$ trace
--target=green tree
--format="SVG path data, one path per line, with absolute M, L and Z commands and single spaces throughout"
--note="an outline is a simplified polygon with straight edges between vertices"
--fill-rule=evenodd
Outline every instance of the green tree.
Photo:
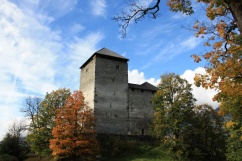
M 191 161 L 195 160 L 198 161 L 225 161 L 226 159 L 225 154 L 226 150 L 226 146 L 227 132 L 224 130 L 223 125 L 224 121 L 223 117 L 219 116 L 218 114 L 210 105 L 206 104 L 202 104 L 202 105 L 195 106 L 193 120 L 194 120 L 190 129 L 190 133 L 183 138 L 187 141 L 189 146 L 188 157 Z
M 89 107 L 85 105 L 84 101 L 84 97 L 80 91 L 75 91 L 68 99 L 64 106 L 56 110 L 56 116 L 55 120 L 56 124 L 52 131 L 53 137 L 50 141 L 50 147 L 53 151 L 52 155 L 57 159 L 83 160 L 95 160 L 98 153 L 99 147 L 96 137 L 95 126 L 95 120 L 93 111 Z
M 16 156 L 14 157 L 19 158 L 20 156 L 20 148 L 19 139 L 21 139 L 16 136 L 12 135 L 9 133 L 7 133 L 4 137 L 0 144 L 0 154 L 7 154 L 12 156 Z
M 47 93 L 44 99 L 40 104 L 37 114 L 34 117 L 34 122 L 32 121 L 30 125 L 29 132 L 27 136 L 27 139 L 30 145 L 32 151 L 38 155 L 42 156 L 46 156 L 51 155 L 51 150 L 49 147 L 49 140 L 53 138 L 52 135 L 52 130 L 54 126 L 55 128 L 55 123 L 56 109 L 57 109 L 63 106 L 70 95 L 71 94 L 69 89 L 59 89 L 50 93 Z
M 226 123 L 226 127 L 229 131 L 228 145 L 227 152 L 226 157 L 227 155 L 227 160 L 232 161 L 241 161 L 242 159 L 242 130 L 241 121 L 234 121 L 234 119 L 232 119 L 232 120 Z
M 19 122 L 15 121 L 9 128 L 3 139 L 0 143 L 0 155 L 4 156 L 7 158 L 12 158 L 8 156 L 11 156 L 18 159 L 16 160 L 23 160 L 26 156 L 26 155 L 30 150 L 28 145 L 25 139 L 22 135 L 22 134 L 26 129 L 26 127 L 23 121 Z M 0 159 L 1 161 L 1 157 Z M 12 160 L 14 160 L 13 158 Z
M 155 112 L 155 116 L 153 126 L 153 132 L 155 137 L 159 138 L 162 142 L 169 150 L 174 156 L 177 160 L 182 160 L 187 158 L 187 149 L 189 145 L 187 145 L 186 140 L 183 140 L 189 131 L 192 124 L 192 120 L 194 112 L 193 111 L 195 100 L 192 93 L 191 85 L 184 79 L 180 78 L 180 76 L 173 73 L 171 74 L 165 74 L 161 76 L 161 81 L 158 86 L 158 90 L 153 99 L 154 108 Z

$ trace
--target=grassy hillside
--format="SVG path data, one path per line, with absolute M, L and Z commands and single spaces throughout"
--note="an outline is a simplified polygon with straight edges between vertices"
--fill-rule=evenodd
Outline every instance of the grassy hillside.
M 174 161 L 168 155 L 160 146 L 148 145 L 143 144 L 141 145 L 136 146 L 136 148 L 132 150 L 128 150 L 119 155 L 104 159 L 106 160 L 104 161 Z
M 105 161 L 174 161 L 169 156 L 166 151 L 160 146 L 159 145 L 158 141 L 151 137 L 147 136 L 129 136 L 109 135 L 99 135 L 98 138 L 99 141 L 101 146 L 101 156 L 100 160 Z
M 109 135 L 98 135 L 98 139 L 100 143 L 100 161 L 174 161 L 160 145 L 159 147 L 159 142 L 153 138 L 146 136 L 131 136 Z M 53 157 L 42 157 L 36 156 L 25 160 L 28 161 L 53 161 Z

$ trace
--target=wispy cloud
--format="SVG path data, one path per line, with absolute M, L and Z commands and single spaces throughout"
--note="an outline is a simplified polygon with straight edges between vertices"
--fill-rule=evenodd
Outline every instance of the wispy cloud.
M 19 108 L 21 105 L 21 100 L 28 95 L 34 94 L 36 95 L 40 95 L 56 87 L 54 80 L 56 56 L 52 52 L 58 52 L 62 46 L 58 43 L 59 37 L 58 33 L 52 31 L 47 27 L 37 21 L 32 16 L 24 14 L 22 10 L 18 8 L 15 4 L 10 3 L 9 1 L 1 0 L 0 11 L 1 18 L 0 19 L 0 69 L 0 108 L 0 123 L 7 123 L 6 116 L 10 121 L 14 117 L 19 116 Z M 6 125 L 1 124 L 1 129 L 6 128 Z
M 92 54 L 97 49 L 97 45 L 104 36 L 98 32 L 90 32 L 86 37 L 82 38 L 75 37 L 74 41 L 68 44 L 64 41 L 62 41 L 61 32 L 60 30 L 54 30 L 49 26 L 51 17 L 40 13 L 36 13 L 32 10 L 24 9 L 6 0 L 0 0 L 0 36 L 0 84 L 0 123 L 5 122 L 6 119 L 12 120 L 17 117 L 21 116 L 19 109 L 23 101 L 23 99 L 30 95 L 38 96 L 42 96 L 55 89 L 62 87 L 78 89 L 79 72 L 79 68 L 86 58 Z M 67 4 L 63 1 L 65 7 L 62 6 L 60 10 L 56 11 L 59 15 L 67 12 L 73 5 Z M 77 33 L 84 29 L 81 25 L 77 24 L 73 26 L 72 31 Z M 1 136 L 8 125 L 0 124 L 0 134 Z M 38 5 L 37 0 L 36 3 L 31 5 Z M 65 54 L 63 49 L 65 46 Z M 63 82 L 62 81 L 68 82 L 68 84 Z
M 155 43 L 150 45 L 149 48 L 150 51 L 156 52 L 156 56 L 149 62 L 142 67 L 142 69 L 144 69 L 157 62 L 164 63 L 170 60 L 171 60 L 178 55 L 182 53 L 191 51 L 191 50 L 196 48 L 201 42 L 201 39 L 198 39 L 195 37 L 194 36 L 188 37 L 181 35 L 174 39 L 170 40 L 169 40 L 165 43 L 161 43 L 159 44 Z M 159 42 L 158 40 L 157 42 Z
M 107 8 L 106 1 L 104 0 L 91 0 L 90 3 L 92 14 L 96 16 L 105 16 L 106 12 L 106 6 Z
M 72 43 L 68 44 L 68 50 L 65 58 L 67 58 L 68 64 L 65 65 L 62 70 L 65 73 L 69 73 L 63 76 L 63 72 L 59 73 L 63 80 L 62 81 L 62 85 L 66 87 L 70 88 L 74 90 L 78 90 L 79 88 L 80 75 L 80 71 L 79 67 L 96 51 L 100 49 L 97 48 L 99 42 L 104 38 L 104 34 L 100 32 L 92 32 L 94 33 L 89 33 L 89 34 L 82 38 L 75 37 L 74 41 Z

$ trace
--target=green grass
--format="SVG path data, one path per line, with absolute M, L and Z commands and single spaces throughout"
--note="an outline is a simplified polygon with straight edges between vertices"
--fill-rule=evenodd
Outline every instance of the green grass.
M 106 158 L 105 161 L 174 161 L 164 150 L 162 147 L 158 146 L 151 145 L 147 145 L 143 144 L 144 145 L 139 145 L 132 149 L 127 149 L 127 151 L 123 152 L 123 153 L 116 156 L 110 157 L 111 158 Z

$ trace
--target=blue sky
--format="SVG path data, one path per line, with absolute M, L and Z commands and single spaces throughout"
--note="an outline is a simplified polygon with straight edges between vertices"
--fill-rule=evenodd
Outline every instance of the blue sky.
M 129 82 L 140 84 L 147 81 L 155 85 L 159 82 L 160 76 L 165 73 L 174 72 L 185 78 L 192 84 L 195 73 L 204 73 L 205 62 L 199 63 L 194 63 L 191 54 L 199 54 L 206 51 L 203 47 L 203 40 L 195 37 L 193 32 L 181 27 L 192 26 L 195 20 L 200 20 L 205 19 L 203 11 L 199 5 L 193 4 L 197 11 L 194 15 L 190 16 L 183 15 L 179 13 L 172 13 L 166 5 L 162 5 L 160 15 L 156 20 L 146 19 L 137 24 L 132 22 L 127 31 L 127 37 L 122 39 L 117 22 L 111 20 L 113 16 L 121 12 L 122 9 L 127 10 L 127 4 L 122 0 L 40 0 L 0 0 L 0 91 L 0 139 L 5 134 L 9 126 L 15 121 L 20 120 L 23 116 L 19 111 L 25 98 L 29 96 L 36 96 L 43 97 L 46 93 L 56 89 L 65 87 L 74 90 L 79 89 L 80 73 L 79 67 L 96 51 L 105 47 L 126 57 L 129 59 Z M 202 89 L 193 86 L 193 91 L 198 103 L 211 103 L 213 107 L 217 107 L 217 103 L 210 101 L 216 91 Z M 140 0 L 140 3 L 150 4 L 153 0 Z

